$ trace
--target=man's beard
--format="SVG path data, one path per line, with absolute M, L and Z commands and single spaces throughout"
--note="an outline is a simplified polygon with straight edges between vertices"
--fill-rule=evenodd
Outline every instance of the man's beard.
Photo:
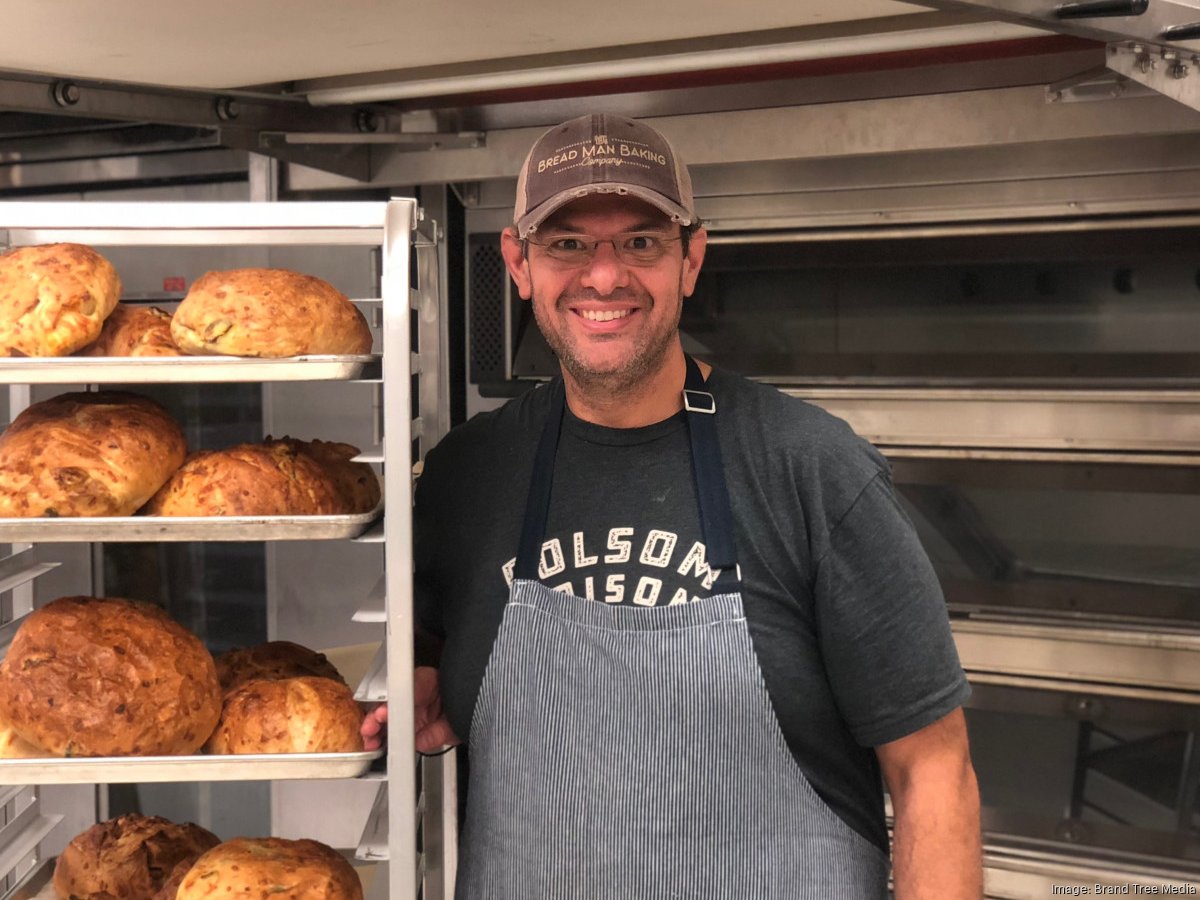
M 645 379 L 660 368 L 678 334 L 678 320 L 660 334 L 644 334 L 645 342 L 635 344 L 629 358 L 614 369 L 598 370 L 589 367 L 564 335 L 544 321 L 536 301 L 533 305 L 535 321 L 551 349 L 572 379 L 585 393 L 595 391 L 611 395 L 631 395 Z M 571 311 L 561 312 L 569 302 L 581 299 L 619 300 L 623 297 L 598 298 L 576 294 L 559 296 L 555 304 L 554 315 L 571 316 Z M 655 304 L 653 298 L 645 294 L 638 294 L 639 314 L 649 314 Z

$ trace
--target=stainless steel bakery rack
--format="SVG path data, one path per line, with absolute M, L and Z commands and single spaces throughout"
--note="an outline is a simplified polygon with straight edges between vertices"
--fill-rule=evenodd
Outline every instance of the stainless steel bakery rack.
M 438 836 L 425 832 L 425 859 L 418 851 L 419 810 L 431 806 L 418 798 L 419 765 L 413 748 L 412 709 L 411 511 L 413 463 L 445 431 L 445 332 L 439 288 L 436 224 L 425 221 L 415 199 L 395 199 L 386 202 L 256 203 L 0 203 L 0 247 L 68 241 L 100 246 L 355 246 L 379 249 L 380 296 L 363 301 L 379 303 L 377 354 L 363 357 L 304 357 L 282 360 L 215 358 L 0 360 L 0 383 L 9 384 L 9 413 L 14 416 L 30 402 L 30 385 L 319 381 L 340 380 L 377 381 L 377 425 L 383 439 L 373 457 L 404 476 L 384 480 L 383 516 L 266 517 L 233 521 L 132 518 L 97 520 L 6 520 L 0 523 L 0 541 L 12 547 L 0 564 L 0 642 L 5 650 L 22 617 L 35 607 L 35 583 L 54 567 L 36 558 L 31 546 L 37 542 L 102 541 L 347 539 L 383 542 L 384 658 L 374 664 L 369 694 L 392 703 L 386 763 L 376 806 L 394 811 L 382 822 L 372 817 L 359 857 L 386 861 L 386 876 L 373 878 L 368 897 L 407 900 L 418 896 L 439 897 L 439 862 L 429 856 Z M 379 753 L 352 754 L 69 760 L 8 760 L 0 764 L 0 783 L 23 782 L 0 792 L 0 892 L 0 898 L 35 896 L 48 868 L 40 843 L 56 822 L 41 812 L 38 792 L 50 784 L 347 777 L 364 775 Z

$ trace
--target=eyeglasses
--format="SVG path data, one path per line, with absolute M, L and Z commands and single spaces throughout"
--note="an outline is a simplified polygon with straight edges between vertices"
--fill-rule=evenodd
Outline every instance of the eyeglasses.
M 633 232 L 602 239 L 588 235 L 576 234 L 560 235 L 544 242 L 527 238 L 526 242 L 542 249 L 549 259 L 564 266 L 579 266 L 589 263 L 594 257 L 599 246 L 603 244 L 611 244 L 618 259 L 630 266 L 645 266 L 652 265 L 662 259 L 667 252 L 670 244 L 682 240 L 681 236 L 669 237 L 651 232 Z

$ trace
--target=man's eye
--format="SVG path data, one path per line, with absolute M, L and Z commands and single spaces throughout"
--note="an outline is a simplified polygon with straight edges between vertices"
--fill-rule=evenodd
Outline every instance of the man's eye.
M 562 252 L 579 252 L 587 249 L 581 238 L 573 237 L 563 237 L 555 240 L 551 242 L 551 249 Z
M 655 249 L 659 243 L 656 237 L 649 235 L 629 235 L 625 241 L 625 248 L 634 251 L 649 251 Z

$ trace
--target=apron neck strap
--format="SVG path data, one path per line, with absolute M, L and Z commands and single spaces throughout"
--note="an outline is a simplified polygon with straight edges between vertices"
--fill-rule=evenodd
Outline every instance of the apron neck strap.
M 690 442 L 696 496 L 706 548 L 706 562 L 713 569 L 720 569 L 721 573 L 714 586 L 720 594 L 740 589 L 730 502 L 716 424 L 717 407 L 715 397 L 710 393 L 696 362 L 689 354 L 686 358 L 686 375 L 683 396 Z
M 716 400 L 710 392 L 694 360 L 688 355 L 683 400 L 691 448 L 691 460 L 702 531 L 706 546 L 706 561 L 711 568 L 722 570 L 714 586 L 719 594 L 740 590 L 730 504 L 716 426 Z M 551 391 L 550 409 L 537 447 L 514 575 L 514 579 L 537 580 L 551 497 L 555 459 L 565 408 L 565 390 L 562 378 L 557 378 L 546 389 Z

